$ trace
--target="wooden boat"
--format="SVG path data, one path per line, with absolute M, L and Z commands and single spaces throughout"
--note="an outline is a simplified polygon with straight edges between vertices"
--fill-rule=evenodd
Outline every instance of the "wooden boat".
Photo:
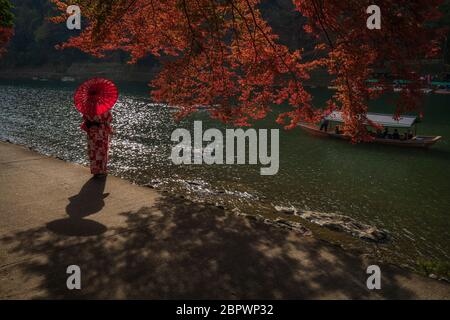
M 415 148 L 429 148 L 442 138 L 441 136 L 424 136 L 415 134 L 411 139 L 403 140 L 398 139 L 380 138 L 376 137 L 369 143 L 373 143 L 396 146 Z M 411 116 L 404 116 L 397 120 L 393 119 L 393 115 L 369 113 L 367 115 L 368 119 L 385 127 L 390 128 L 405 129 L 409 130 L 417 124 L 417 117 Z M 340 139 L 343 140 L 351 140 L 350 136 L 343 134 L 338 134 L 333 130 L 324 131 L 320 130 L 320 126 L 312 124 L 303 123 L 298 125 L 308 133 L 319 137 Z M 340 112 L 335 111 L 325 118 L 327 120 L 331 123 L 343 123 L 342 116 Z
M 435 90 L 435 93 L 438 94 L 450 94 L 450 89 L 439 89 Z
M 433 92 L 433 89 L 429 88 L 421 88 L 420 91 L 425 94 L 429 94 Z M 402 92 L 405 90 L 409 90 L 408 89 L 401 87 L 393 87 L 393 91 L 397 93 Z
M 435 88 L 435 93 L 438 94 L 450 94 L 450 82 L 437 81 L 433 81 L 432 84 Z

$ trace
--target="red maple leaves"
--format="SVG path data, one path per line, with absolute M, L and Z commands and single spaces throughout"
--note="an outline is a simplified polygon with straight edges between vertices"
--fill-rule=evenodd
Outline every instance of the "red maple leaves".
M 325 67 L 335 78 L 334 82 L 338 90 L 326 107 L 327 111 L 338 108 L 343 110 L 346 122 L 344 130 L 357 141 L 367 139 L 365 124 L 368 101 L 380 94 L 369 90 L 366 81 L 376 68 L 386 68 L 396 77 L 412 81 L 408 90 L 404 90 L 398 104 L 397 113 L 417 108 L 420 101 L 420 92 L 416 83 L 418 73 L 410 73 L 418 68 L 416 63 L 435 50 L 439 33 L 426 25 L 439 17 L 438 6 L 442 0 L 379 0 L 377 4 L 382 8 L 382 30 L 368 30 L 366 26 L 367 15 L 365 10 L 371 1 L 351 0 L 294 0 L 295 8 L 310 20 L 306 30 L 315 35 L 317 43 L 316 50 L 321 53 L 316 59 L 307 61 L 302 60 L 302 48 L 292 51 L 277 41 L 278 37 L 261 15 L 259 8 L 260 0 L 166 0 L 162 1 L 144 0 L 80 0 L 81 13 L 90 23 L 78 37 L 72 38 L 61 47 L 76 47 L 88 53 L 102 57 L 107 51 L 120 50 L 130 53 L 132 63 L 150 54 L 160 58 L 163 67 L 157 78 L 151 82 L 153 99 L 179 108 L 179 116 L 184 116 L 206 105 L 212 117 L 238 125 L 250 125 L 252 121 L 263 118 L 275 107 L 289 105 L 292 110 L 282 113 L 277 121 L 290 129 L 301 121 L 318 121 L 324 111 L 311 105 L 311 95 L 302 87 L 314 68 Z M 63 13 L 56 21 L 65 21 L 65 9 L 69 1 L 53 0 Z
M 392 86 L 383 79 L 376 85 L 385 89 L 381 91 L 372 91 L 367 82 L 372 73 L 378 69 L 391 74 L 393 78 L 407 81 L 407 87 L 401 92 L 395 113 L 399 115 L 407 111 L 417 110 L 420 106 L 422 94 L 419 81 L 420 63 L 426 57 L 437 53 L 440 31 L 432 28 L 428 25 L 440 17 L 439 8 L 442 0 L 417 0 L 413 1 L 405 0 L 378 0 L 377 5 L 382 9 L 382 30 L 369 30 L 366 26 L 368 16 L 365 10 L 373 1 L 351 0 L 340 1 L 300 0 L 294 0 L 297 10 L 309 18 L 308 30 L 317 36 L 321 43 L 327 50 L 326 64 L 330 73 L 337 78 L 333 81 L 338 90 L 329 104 L 341 108 L 346 121 L 344 130 L 353 137 L 354 141 L 371 139 L 367 134 L 365 125 L 368 102 L 384 92 L 392 90 Z
M 1 27 L 0 25 L 0 58 L 6 51 L 6 47 L 9 41 L 12 37 L 14 33 L 12 28 L 6 27 Z

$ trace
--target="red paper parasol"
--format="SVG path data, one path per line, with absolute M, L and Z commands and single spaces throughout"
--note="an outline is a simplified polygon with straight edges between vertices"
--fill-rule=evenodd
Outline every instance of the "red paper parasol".
M 112 81 L 101 78 L 95 78 L 88 80 L 79 86 L 75 93 L 74 99 L 75 105 L 78 111 L 85 115 L 92 116 L 100 115 L 110 110 L 116 102 L 118 98 L 118 89 Z

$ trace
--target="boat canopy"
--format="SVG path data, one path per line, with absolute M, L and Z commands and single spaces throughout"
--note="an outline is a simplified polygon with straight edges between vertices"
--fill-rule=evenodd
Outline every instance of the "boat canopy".
M 438 81 L 434 81 L 430 84 L 437 86 L 443 86 L 450 87 L 450 82 L 442 82 Z
M 392 114 L 367 113 L 367 118 L 371 121 L 379 124 L 385 127 L 408 128 L 412 127 L 417 120 L 417 116 L 403 116 L 396 120 Z M 342 116 L 342 112 L 334 111 L 326 117 L 327 120 L 335 122 L 344 122 Z

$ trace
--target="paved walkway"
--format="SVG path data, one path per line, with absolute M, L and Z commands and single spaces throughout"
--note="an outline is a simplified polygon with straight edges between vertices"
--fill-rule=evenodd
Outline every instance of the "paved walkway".
M 309 298 L 357 299 L 370 298 L 450 298 L 450 288 L 448 284 L 430 279 L 389 266 L 382 266 L 382 291 L 369 291 L 366 287 L 366 263 L 358 257 L 315 239 L 227 213 L 217 208 L 208 207 L 159 193 L 152 189 L 140 187 L 115 177 L 108 177 L 106 181 L 92 179 L 87 168 L 39 155 L 25 148 L 0 142 L 0 299 L 61 298 L 143 298 L 147 299 L 196 298 Z M 66 287 L 66 267 L 73 264 L 80 266 L 82 273 L 82 289 L 70 291 Z

